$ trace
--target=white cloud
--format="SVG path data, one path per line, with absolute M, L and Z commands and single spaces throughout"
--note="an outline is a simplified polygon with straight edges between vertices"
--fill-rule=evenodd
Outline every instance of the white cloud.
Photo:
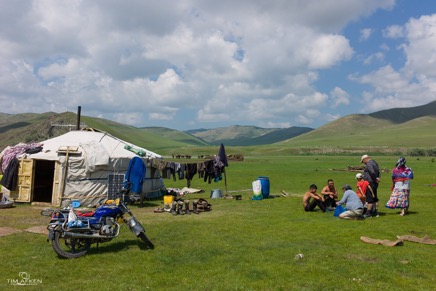
M 434 94 L 426 87 L 421 83 L 415 82 L 400 72 L 395 70 L 389 65 L 378 70 L 366 75 L 359 77 L 353 77 L 357 81 L 363 84 L 369 84 L 374 88 L 374 92 L 366 92 L 363 96 L 363 112 L 371 112 L 394 107 L 407 107 L 416 106 L 416 96 L 420 96 L 426 104 L 434 100 Z
M 372 33 L 372 29 L 370 28 L 365 28 L 360 30 L 360 37 L 359 39 L 360 41 L 364 41 L 368 40 Z
M 267 122 L 265 123 L 261 123 L 260 126 L 266 128 L 288 128 L 292 126 L 290 122 Z
M 319 117 L 320 115 L 320 114 L 319 110 L 313 109 L 309 109 L 311 110 L 307 110 L 304 114 L 298 114 L 296 118 L 296 119 L 299 123 L 307 125 L 313 123 L 313 120 Z
M 384 43 L 380 45 L 380 49 L 385 52 L 389 51 L 390 49 L 388 45 Z
M 353 53 L 352 49 L 349 45 L 348 41 L 345 37 L 337 35 L 322 35 L 317 38 L 306 48 L 304 48 L 307 54 L 303 54 L 308 60 L 308 64 L 309 68 L 314 69 L 323 69 L 328 68 L 332 66 L 341 61 L 349 59 Z
M 424 104 L 435 100 L 436 86 L 436 74 L 434 68 L 436 64 L 436 48 L 433 43 L 436 43 L 436 14 L 427 16 L 423 16 L 417 19 L 412 17 L 408 23 L 403 26 L 391 26 L 386 35 L 392 37 L 400 37 L 404 31 L 405 42 L 401 46 L 403 49 L 407 60 L 403 68 L 396 70 L 393 66 L 389 65 L 384 66 L 370 73 L 360 76 L 350 76 L 350 78 L 355 80 L 362 84 L 369 84 L 374 90 L 363 93 L 364 105 L 363 111 L 375 111 L 395 107 L 405 107 L 416 106 L 419 98 L 420 104 Z
M 348 105 L 350 102 L 349 98 L 349 94 L 341 88 L 339 87 L 335 87 L 330 93 L 330 98 L 332 99 L 331 106 L 333 108 L 335 108 L 341 105 Z
M 399 25 L 392 25 L 383 30 L 383 36 L 389 38 L 395 39 L 404 37 L 405 33 L 404 31 L 404 27 Z
M 153 113 L 150 114 L 150 119 L 153 120 L 172 120 L 173 116 L 174 118 L 174 113 L 172 114 Z
M 124 113 L 116 113 L 112 116 L 108 116 L 111 117 L 116 121 L 123 124 L 137 124 L 143 122 L 143 118 L 141 114 L 139 113 L 135 113 L 128 112 Z M 100 118 L 104 118 L 104 116 L 100 116 Z
M 436 63 L 436 14 L 427 16 L 423 16 L 418 19 L 412 19 L 406 24 L 407 38 L 407 42 L 403 47 L 407 57 L 406 69 L 411 71 L 418 75 L 424 75 L 428 78 L 436 78 L 436 73 L 435 69 Z
M 331 122 L 338 119 L 342 117 L 340 114 L 332 114 L 328 113 L 324 115 L 325 122 Z
M 254 0 L 229 1 L 195 0 L 169 1 L 131 0 L 121 1 L 111 0 L 83 1 L 46 0 L 36 1 L 0 2 L 0 25 L 5 28 L 0 33 L 0 99 L 10 113 L 54 111 L 72 111 L 80 104 L 84 115 L 100 116 L 139 126 L 161 121 L 178 128 L 189 124 L 202 126 L 208 122 L 250 123 L 281 127 L 299 123 L 309 125 L 338 117 L 337 113 L 327 111 L 351 105 L 347 85 L 332 83 L 325 92 L 318 87 L 332 76 L 336 76 L 340 68 L 354 57 L 354 50 L 348 37 L 343 32 L 348 24 L 362 21 L 379 9 L 389 10 L 395 8 L 395 0 L 266 1 Z M 425 98 L 434 87 L 434 15 L 411 20 L 404 26 L 390 26 L 383 32 L 388 41 L 404 32 L 405 41 L 402 48 L 408 58 L 403 70 L 395 71 L 394 66 L 375 69 L 371 74 L 357 73 L 354 80 L 374 88 L 374 96 L 381 100 L 387 96 L 401 96 L 410 87 L 423 93 Z M 365 63 L 376 66 L 379 61 L 384 61 L 388 51 L 372 53 Z M 360 36 L 367 40 L 375 30 L 364 23 Z M 392 84 L 384 84 L 378 78 Z
M 368 65 L 374 63 L 376 61 L 378 61 L 379 62 L 384 60 L 385 56 L 386 55 L 382 52 L 377 52 L 373 54 L 372 54 L 364 60 L 364 64 Z

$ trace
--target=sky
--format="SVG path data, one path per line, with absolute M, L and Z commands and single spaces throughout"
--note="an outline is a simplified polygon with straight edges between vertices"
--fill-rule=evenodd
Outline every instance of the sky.
M 224 127 L 234 125 L 249 125 L 267 128 L 285 128 L 295 126 L 316 128 L 350 114 L 366 114 L 386 109 L 419 106 L 436 100 L 436 6 L 432 1 L 416 0 L 219 0 L 96 0 L 92 1 L 78 0 L 0 0 L 0 113 L 76 112 L 80 105 L 82 115 L 103 118 L 138 127 L 161 126 L 179 130 Z

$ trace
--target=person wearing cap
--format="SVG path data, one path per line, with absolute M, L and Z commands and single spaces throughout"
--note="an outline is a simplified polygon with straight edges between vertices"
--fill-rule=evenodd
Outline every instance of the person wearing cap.
M 324 212 L 326 212 L 325 199 L 321 195 L 317 193 L 317 187 L 315 184 L 311 184 L 313 185 L 310 185 L 309 189 L 303 196 L 303 205 L 304 209 L 306 212 L 313 211 L 316 207 L 317 206 Z
M 353 191 L 350 185 L 346 184 L 341 188 L 344 192 L 344 194 L 341 200 L 336 203 L 339 205 L 345 205 L 346 211 L 343 212 L 339 214 L 339 218 L 346 219 L 359 219 L 363 218 L 363 205 L 359 197 L 356 192 Z
M 364 177 L 362 173 L 357 173 L 355 177 L 356 177 L 357 183 L 356 188 L 357 186 L 356 192 L 365 207 L 366 201 L 366 196 L 369 195 L 373 196 L 373 194 L 372 190 L 369 185 L 369 182 L 363 179 Z
M 380 182 L 380 172 L 378 164 L 368 155 L 364 154 L 361 158 L 361 163 L 365 164 L 363 175 L 364 180 L 368 181 L 369 185 L 368 189 L 371 189 L 372 191 L 371 195 L 366 195 L 366 202 L 368 203 L 368 207 L 364 216 L 367 217 L 371 217 L 373 216 L 378 217 L 378 201 L 377 193 L 378 185 Z
M 400 216 L 405 216 L 408 212 L 409 205 L 410 185 L 410 181 L 414 176 L 412 169 L 406 166 L 406 160 L 404 157 L 400 157 L 396 164 L 395 168 L 392 171 L 392 180 L 393 184 L 391 189 L 392 191 L 389 201 L 386 203 L 386 207 L 392 209 L 401 208 Z

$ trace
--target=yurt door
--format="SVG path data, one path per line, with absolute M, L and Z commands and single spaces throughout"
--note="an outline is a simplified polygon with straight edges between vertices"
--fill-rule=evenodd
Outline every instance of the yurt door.
M 34 161 L 31 159 L 22 159 L 20 161 L 18 173 L 18 183 L 16 191 L 11 191 L 11 197 L 15 199 L 15 201 L 20 202 L 31 202 L 33 198 L 33 181 L 34 173 L 33 169 L 34 165 Z
M 33 183 L 33 202 L 46 203 L 50 203 L 51 205 L 52 199 L 52 192 L 54 180 L 55 165 L 55 161 L 47 160 L 35 160 L 33 168 L 34 168 Z

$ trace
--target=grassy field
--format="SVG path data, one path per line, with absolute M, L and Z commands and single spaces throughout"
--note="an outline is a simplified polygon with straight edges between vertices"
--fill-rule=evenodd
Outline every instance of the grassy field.
M 29 290 L 83 289 L 91 290 L 322 290 L 436 290 L 436 246 L 407 242 L 402 246 L 391 247 L 363 243 L 359 237 L 364 236 L 380 239 L 395 240 L 397 235 L 429 236 L 436 240 L 435 210 L 436 187 L 428 186 L 436 183 L 436 163 L 433 158 L 418 158 L 406 157 L 416 176 L 412 184 L 410 215 L 400 218 L 399 211 L 383 208 L 390 195 L 390 173 L 383 173 L 379 191 L 381 217 L 357 221 L 338 220 L 331 212 L 305 213 L 302 209 L 301 197 L 311 183 L 316 183 L 320 189 L 330 177 L 334 179 L 339 189 L 345 182 L 355 186 L 355 173 L 346 171 L 348 166 L 360 166 L 360 156 L 276 156 L 246 157 L 245 162 L 231 162 L 227 170 L 227 188 L 223 180 L 217 183 L 208 184 L 197 178 L 192 181 L 191 187 L 206 190 L 200 194 L 190 194 L 189 198 L 206 198 L 212 205 L 213 211 L 196 215 L 173 216 L 167 213 L 153 213 L 153 208 L 162 206 L 161 200 L 130 206 L 133 212 L 147 229 L 147 234 L 157 247 L 153 250 L 145 250 L 129 230 L 123 227 L 120 237 L 110 242 L 93 247 L 87 256 L 73 260 L 62 260 L 57 257 L 44 235 L 24 232 L 0 237 L 0 255 L 2 259 L 2 270 L 0 274 L 0 290 L 15 290 L 20 287 L 11 285 L 10 280 L 19 279 L 19 272 L 26 272 L 32 279 L 39 280 L 37 286 L 25 286 Z M 47 224 L 48 219 L 39 215 L 40 207 L 19 204 L 16 208 L 0 210 L 0 225 L 21 229 Z M 257 201 L 251 200 L 251 183 L 259 176 L 269 176 L 272 195 L 279 195 L 281 190 L 291 193 L 291 197 L 279 197 Z M 243 200 L 225 199 L 208 199 L 212 188 L 242 195 Z M 397 160 L 397 156 L 375 157 L 381 168 L 390 170 Z M 165 180 L 166 187 L 186 187 L 186 181 Z M 304 254 L 302 260 L 295 260 L 295 254 Z

